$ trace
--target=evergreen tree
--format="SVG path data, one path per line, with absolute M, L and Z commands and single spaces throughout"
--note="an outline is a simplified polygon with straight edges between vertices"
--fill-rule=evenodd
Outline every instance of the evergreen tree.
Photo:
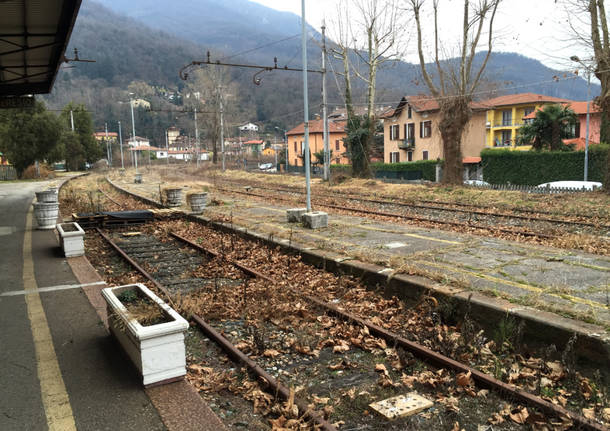
M 539 151 L 545 149 L 555 151 L 569 149 L 562 143 L 563 139 L 573 138 L 572 131 L 577 119 L 576 114 L 569 107 L 557 104 L 552 105 L 546 105 L 543 109 L 536 112 L 536 116 L 534 120 L 520 128 L 518 132 L 518 141 L 519 145 L 532 145 L 533 149 Z
M 33 108 L 13 109 L 5 111 L 0 114 L 0 150 L 5 154 L 20 176 L 27 167 L 38 161 L 46 160 L 50 162 L 56 161 L 62 155 L 56 151 L 61 134 L 61 125 L 56 115 L 46 110 L 44 103 L 37 101 Z

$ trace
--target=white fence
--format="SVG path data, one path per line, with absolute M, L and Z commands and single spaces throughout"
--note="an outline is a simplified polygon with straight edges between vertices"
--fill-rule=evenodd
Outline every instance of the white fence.
M 13 180 L 17 179 L 17 174 L 15 169 L 13 166 L 5 165 L 0 165 L 0 181 Z
M 542 187 L 526 185 L 502 184 L 492 184 L 488 185 L 468 185 L 468 187 L 495 190 L 516 191 L 520 191 L 525 193 L 544 194 L 578 193 L 592 191 L 583 186 L 582 188 L 572 187 L 549 187 L 551 186 Z M 593 190 L 599 189 L 594 186 Z

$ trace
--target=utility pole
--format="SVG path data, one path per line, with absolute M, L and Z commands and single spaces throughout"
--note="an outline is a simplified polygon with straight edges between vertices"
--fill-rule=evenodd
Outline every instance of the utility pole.
M 588 154 L 589 146 L 590 124 L 590 90 L 591 70 L 589 66 L 587 69 L 587 101 L 586 122 L 586 126 L 585 149 L 584 172 L 584 182 L 588 181 Z
M 121 124 L 121 123 L 122 122 L 118 121 L 119 133 L 120 148 L 121 160 L 121 168 L 124 169 L 123 149 L 122 135 Z
M 277 147 L 277 137 L 275 133 L 274 135 L 274 146 L 273 146 L 275 158 L 275 168 L 277 169 L 278 162 Z
M 327 104 L 326 77 L 326 53 L 325 22 L 323 21 L 321 29 L 322 31 L 322 90 L 323 112 L 323 130 L 324 152 L 324 167 L 323 178 L 326 182 L 330 180 L 330 149 L 328 127 Z
M 107 155 L 108 162 L 111 167 L 112 165 L 111 150 L 112 152 L 110 141 L 109 143 L 108 130 L 107 123 L 105 123 L 105 132 Z
M 133 105 L 133 101 L 130 97 L 131 116 L 132 120 L 132 139 L 137 146 L 136 141 L 135 125 L 134 114 Z M 138 159 L 137 150 L 133 151 L 134 155 L 135 167 L 135 173 L 138 174 L 138 166 L 137 161 Z
M 197 109 L 195 106 L 194 113 L 195 128 L 196 142 L 196 166 L 199 167 L 199 136 L 197 120 Z
M 168 131 L 166 128 L 165 133 L 166 149 L 166 153 L 167 165 L 169 165 L 169 153 L 168 136 Z
M 225 172 L 225 161 L 224 138 L 224 114 L 223 107 L 222 94 L 221 92 L 222 88 L 219 84 L 218 89 L 219 104 L 220 112 L 220 136 L 221 144 L 222 166 L 222 171 Z
M 304 158 L 305 166 L 306 188 L 306 206 L 307 212 L 312 212 L 311 203 L 310 174 L 309 136 L 309 125 L 308 102 L 307 55 L 306 42 L 307 44 L 305 13 L 305 0 L 301 0 L 302 12 L 302 53 L 303 75 L 304 105 Z
M 70 110 L 71 127 L 72 132 L 76 131 L 75 130 L 73 114 L 73 112 L 74 111 Z

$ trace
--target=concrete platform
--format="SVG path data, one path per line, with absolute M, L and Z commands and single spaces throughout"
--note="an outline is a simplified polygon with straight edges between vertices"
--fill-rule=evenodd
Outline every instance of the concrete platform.
M 0 430 L 108 430 L 225 429 L 211 411 L 207 412 L 198 395 L 185 383 L 155 390 L 147 395 L 134 368 L 109 335 L 100 316 L 106 309 L 99 301 L 99 290 L 104 286 L 84 257 L 64 259 L 54 231 L 35 231 L 36 222 L 29 211 L 34 192 L 47 186 L 48 182 L 23 182 L 17 186 L 13 183 L 0 183 L 0 235 L 3 245 L 0 249 L 0 329 L 0 361 L 3 365 L 0 377 Z M 182 400 L 179 409 L 169 398 Z
M 388 269 L 388 273 L 401 272 L 414 272 L 437 282 L 456 285 L 462 290 L 480 293 L 491 298 L 501 298 L 517 306 L 525 306 L 587 323 L 592 323 L 604 328 L 604 336 L 609 337 L 610 321 L 610 261 L 608 257 L 567 250 L 434 229 L 422 228 L 410 225 L 376 221 L 366 218 L 332 214 L 327 228 L 312 231 L 286 221 L 286 207 L 270 204 L 260 199 L 244 197 L 237 198 L 213 194 L 227 204 L 206 208 L 206 217 L 213 219 L 220 215 L 231 216 L 233 225 L 244 227 L 265 237 L 271 236 L 278 241 L 286 241 L 289 237 L 292 243 L 322 252 L 332 251 L 343 258 L 373 263 Z M 155 185 L 134 185 L 118 181 L 118 185 L 134 192 L 155 199 Z

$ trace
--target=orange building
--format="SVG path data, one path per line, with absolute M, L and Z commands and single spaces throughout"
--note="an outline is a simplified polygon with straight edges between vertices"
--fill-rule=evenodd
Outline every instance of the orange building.
M 328 126 L 329 140 L 331 152 L 331 164 L 349 164 L 349 159 L 345 156 L 346 149 L 344 142 L 346 135 L 344 128 L 344 121 L 329 121 Z M 303 166 L 304 134 L 304 123 L 302 123 L 286 133 L 288 145 L 288 163 L 293 166 Z M 315 162 L 314 154 L 324 150 L 323 128 L 323 120 L 314 120 L 309 122 L 309 144 L 310 148 L 311 162 Z

